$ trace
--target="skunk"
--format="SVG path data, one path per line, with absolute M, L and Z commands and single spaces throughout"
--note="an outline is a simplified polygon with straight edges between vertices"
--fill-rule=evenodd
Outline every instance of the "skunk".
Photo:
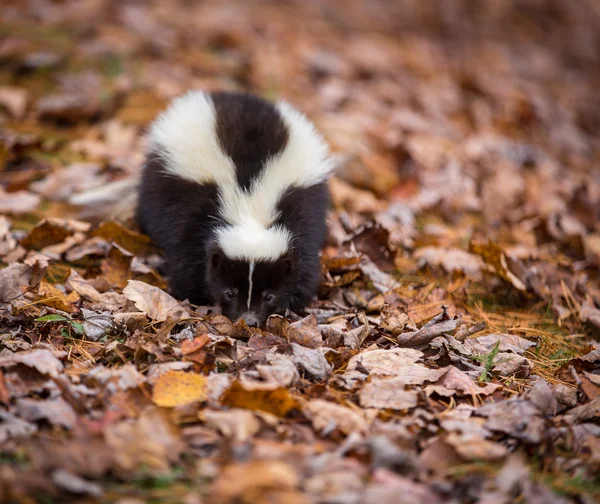
M 141 231 L 150 236 L 166 255 L 169 285 L 173 296 L 199 305 L 220 304 L 223 314 L 234 321 L 242 319 L 250 326 L 262 325 L 270 314 L 303 310 L 316 292 L 320 278 L 319 254 L 326 237 L 326 214 L 330 204 L 330 196 L 327 183 L 333 164 L 325 141 L 306 117 L 285 102 L 273 103 L 253 95 L 240 93 L 192 91 L 176 99 L 151 125 L 147 137 L 147 149 L 144 167 L 137 188 L 136 219 Z

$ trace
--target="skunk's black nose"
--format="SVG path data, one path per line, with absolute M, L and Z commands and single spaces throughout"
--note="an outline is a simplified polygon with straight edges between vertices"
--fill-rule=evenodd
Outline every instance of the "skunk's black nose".
M 244 312 L 240 317 L 240 319 L 245 321 L 246 324 L 250 327 L 257 327 L 259 326 L 259 322 L 258 318 L 254 313 L 250 312 Z

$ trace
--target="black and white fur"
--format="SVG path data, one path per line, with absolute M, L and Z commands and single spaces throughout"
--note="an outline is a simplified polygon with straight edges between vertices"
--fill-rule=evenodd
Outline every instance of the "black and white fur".
M 250 325 L 261 325 L 270 314 L 288 309 L 301 311 L 316 293 L 320 277 L 319 254 L 326 235 L 325 217 L 329 204 L 327 179 L 333 167 L 327 146 L 308 119 L 285 102 L 274 104 L 252 95 L 232 93 L 209 93 L 194 91 L 176 99 L 153 123 L 148 133 L 148 151 L 139 189 L 136 217 L 141 230 L 150 236 L 165 252 L 169 267 L 169 283 L 174 296 L 198 304 L 219 303 L 225 315 L 234 321 L 241 317 Z

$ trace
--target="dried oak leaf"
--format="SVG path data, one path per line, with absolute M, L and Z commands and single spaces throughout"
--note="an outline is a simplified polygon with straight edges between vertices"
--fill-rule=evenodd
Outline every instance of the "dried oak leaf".
M 38 101 L 37 106 L 38 115 L 41 119 L 58 120 L 73 122 L 88 120 L 100 112 L 100 103 L 89 96 L 85 94 L 64 93 L 45 96 Z
M 360 433 L 365 433 L 368 427 L 368 423 L 362 411 L 359 411 L 321 399 L 313 399 L 303 404 L 302 411 L 311 421 L 314 429 L 319 432 L 325 431 L 333 427 L 348 435 L 355 432 Z
M 397 340 L 400 345 L 406 347 L 421 347 L 427 345 L 435 338 L 444 334 L 454 332 L 462 322 L 461 315 L 451 318 L 447 312 L 446 307 L 442 306 L 443 312 L 434 317 L 420 328 L 419 330 L 403 333 L 397 336 Z
M 30 436 L 37 431 L 37 427 L 34 423 L 27 422 L 19 418 L 8 412 L 0 410 L 0 443 L 4 443 L 6 440 Z
M 84 318 L 83 323 L 84 332 L 87 339 L 93 341 L 97 341 L 108 332 L 112 330 L 116 325 L 112 317 L 108 311 L 101 312 L 99 313 L 82 307 L 81 311 Z
M 441 504 L 443 501 L 428 485 L 416 482 L 407 477 L 401 476 L 387 469 L 379 468 L 374 471 L 372 479 L 366 489 L 364 494 L 361 499 L 361 503 L 366 504 L 409 504 L 418 503 Z
M 58 425 L 70 429 L 75 425 L 77 419 L 77 415 L 71 406 L 62 398 L 60 397 L 53 399 L 48 399 L 38 400 L 27 398 L 17 400 L 16 405 L 16 409 L 20 417 L 29 421 L 46 420 L 53 425 Z
M 177 461 L 184 447 L 179 430 L 171 421 L 166 411 L 151 407 L 142 412 L 136 420 L 127 420 L 114 424 L 108 424 L 104 431 L 104 435 L 107 443 L 112 449 L 118 466 L 122 471 L 130 472 L 144 467 L 156 473 L 167 472 L 172 464 Z
M 514 273 L 509 268 L 508 263 L 520 262 L 512 256 L 507 263 L 508 256 L 499 245 L 491 241 L 486 242 L 470 242 L 470 251 L 478 255 L 484 260 L 486 264 L 492 267 L 500 277 L 514 286 L 518 291 L 526 291 L 527 287 L 523 281 Z M 523 269 L 522 265 L 519 269 Z
M 0 213 L 5 214 L 12 214 L 16 215 L 21 214 L 25 214 L 34 211 L 39 205 L 41 201 L 41 197 L 38 195 L 28 191 L 22 190 L 11 192 L 7 192 L 0 186 Z
M 77 292 L 73 291 L 68 294 L 66 294 L 57 287 L 43 280 L 42 281 L 39 286 L 37 294 L 38 298 L 37 303 L 46 306 L 69 313 L 74 313 L 80 310 L 74 305 L 80 301 L 80 297 Z
M 352 357 L 349 362 L 347 368 L 350 371 L 360 368 L 366 371 L 370 374 L 395 375 L 398 373 L 398 369 L 404 368 L 415 363 L 423 356 L 422 352 L 414 349 L 406 348 L 393 348 L 391 349 L 381 349 L 362 352 Z
M 417 249 L 414 253 L 414 257 L 417 261 L 419 268 L 426 266 L 434 268 L 441 267 L 446 272 L 451 273 L 455 271 L 459 271 L 470 278 L 477 279 L 481 278 L 483 267 L 483 261 L 477 256 L 469 253 L 463 250 L 454 248 L 448 249 L 438 247 L 428 246 Z
M 290 322 L 285 318 L 277 316 L 269 317 L 267 330 L 290 341 L 308 348 L 320 348 L 323 344 L 323 340 L 318 326 L 317 317 L 312 314 L 304 318 L 294 322 Z
M 0 106 L 1 106 L 8 110 L 12 117 L 16 119 L 21 119 L 25 114 L 29 97 L 29 94 L 27 89 L 14 86 L 0 86 Z
M 74 220 L 70 220 L 55 218 L 48 218 L 43 220 L 32 229 L 20 242 L 21 246 L 27 249 L 33 249 L 38 250 L 51 245 L 55 245 L 61 243 L 76 232 L 86 233 L 90 227 L 89 223 Z
M 480 461 L 495 462 L 503 459 L 507 456 L 509 452 L 507 448 L 501 444 L 485 439 L 479 435 L 475 434 L 462 434 L 452 433 L 444 438 L 445 442 L 452 446 L 463 459 L 469 461 Z
M 294 409 L 299 409 L 299 403 L 290 393 L 289 389 L 272 384 L 252 383 L 245 381 L 236 380 L 221 396 L 220 401 L 225 406 L 263 411 L 282 417 Z
M 7 268 L 0 269 L 0 303 L 8 303 L 22 295 L 24 291 L 29 285 L 31 276 L 32 268 L 26 264 L 14 263 L 6 267 Z
M 268 504 L 278 502 L 289 504 L 307 504 L 311 501 L 297 490 L 301 481 L 295 469 L 291 466 L 281 461 L 269 460 L 257 460 L 242 464 L 236 464 L 225 466 L 216 480 L 207 499 L 208 504 Z
M 403 380 L 392 377 L 373 377 L 363 385 L 359 393 L 360 405 L 364 408 L 393 409 L 396 410 L 407 410 L 416 407 L 418 398 L 418 391 L 405 391 Z
M 181 311 L 180 318 L 190 318 L 190 313 L 183 309 L 178 301 L 163 290 L 140 281 L 134 280 L 129 280 L 127 287 L 123 290 L 123 294 L 129 299 L 134 302 L 136 307 L 141 311 L 145 313 L 154 321 L 165 321 L 169 315 L 177 310 Z
M 58 487 L 77 495 L 89 495 L 93 497 L 100 497 L 103 493 L 102 487 L 98 483 L 93 483 L 82 478 L 63 469 L 58 469 L 52 473 L 52 480 Z
M 297 366 L 305 371 L 310 376 L 318 380 L 324 380 L 332 373 L 332 365 L 328 363 L 324 356 L 322 349 L 316 349 L 306 348 L 293 342 L 291 343 L 292 351 L 292 359 Z
M 63 365 L 59 358 L 67 356 L 67 352 L 61 351 L 54 351 L 46 349 L 33 349 L 24 351 L 17 352 L 7 355 L 3 352 L 3 356 L 0 359 L 0 367 L 9 367 L 18 364 L 22 364 L 26 366 L 34 368 L 41 373 L 56 378 L 63 372 Z
M 156 405 L 163 407 L 173 407 L 200 401 L 204 401 L 207 397 L 207 389 L 206 391 L 207 380 L 205 376 L 193 373 L 189 373 L 182 371 L 170 370 L 160 375 L 154 384 L 152 400 Z
M 200 419 L 208 426 L 217 430 L 224 436 L 237 443 L 242 443 L 247 441 L 259 432 L 261 425 L 256 414 L 249 410 L 233 408 L 225 411 L 220 411 L 212 409 L 204 409 L 200 414 Z
M 50 200 L 65 201 L 74 193 L 80 192 L 105 183 L 106 177 L 100 174 L 101 169 L 101 165 L 94 163 L 77 163 L 55 170 L 42 180 L 31 183 L 30 188 L 35 192 Z
M 101 293 L 97 290 L 76 271 L 72 269 L 66 283 L 66 285 L 75 291 L 83 298 L 92 302 L 87 305 L 89 309 L 97 311 L 120 312 L 127 308 L 129 301 L 125 295 L 114 292 L 105 292 Z M 120 322 L 117 318 L 118 315 L 129 315 L 133 317 L 134 313 L 125 313 L 115 315 L 115 321 Z M 135 311 L 135 315 L 141 315 L 146 323 L 146 315 Z M 129 310 L 133 310 L 132 306 Z
M 90 233 L 90 237 L 100 237 L 110 242 L 114 242 L 124 249 L 136 255 L 144 253 L 153 249 L 152 241 L 148 236 L 141 234 L 129 229 L 114 221 L 109 221 L 101 224 Z
M 430 395 L 433 393 L 446 397 L 450 397 L 454 395 L 464 396 L 487 395 L 491 394 L 501 386 L 499 384 L 489 383 L 484 386 L 479 386 L 464 372 L 453 366 L 448 366 L 446 372 L 439 381 L 434 384 L 430 385 L 425 388 L 425 394 Z
M 596 327 L 596 329 L 600 330 L 600 309 L 593 305 L 589 302 L 585 301 L 581 306 L 579 317 L 580 317 L 581 322 L 588 323 Z
M 482 416 L 487 417 L 486 428 L 492 431 L 501 432 L 515 438 L 528 443 L 537 444 L 541 442 L 545 429 L 545 425 L 540 410 L 534 402 L 523 398 L 517 398 L 488 404 L 477 409 L 477 414 Z

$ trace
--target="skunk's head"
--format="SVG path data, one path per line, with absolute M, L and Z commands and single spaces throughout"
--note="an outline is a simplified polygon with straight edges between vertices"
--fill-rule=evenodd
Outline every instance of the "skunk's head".
M 207 264 L 207 282 L 214 300 L 220 304 L 223 314 L 233 321 L 243 318 L 249 326 L 261 326 L 272 313 L 283 313 L 290 304 L 290 295 L 298 278 L 298 255 L 291 246 L 291 236 L 285 228 L 278 226 L 266 228 L 254 221 L 247 221 L 240 225 L 217 228 L 215 239 L 210 245 Z
M 211 253 L 207 271 L 208 281 L 213 299 L 220 304 L 223 314 L 233 321 L 242 319 L 250 326 L 262 326 L 270 315 L 276 313 L 282 313 L 289 307 L 292 288 L 297 279 L 297 258 L 293 251 L 272 260 L 264 260 L 250 261 L 244 258 L 232 259 L 226 255 L 222 249 L 216 247 Z

